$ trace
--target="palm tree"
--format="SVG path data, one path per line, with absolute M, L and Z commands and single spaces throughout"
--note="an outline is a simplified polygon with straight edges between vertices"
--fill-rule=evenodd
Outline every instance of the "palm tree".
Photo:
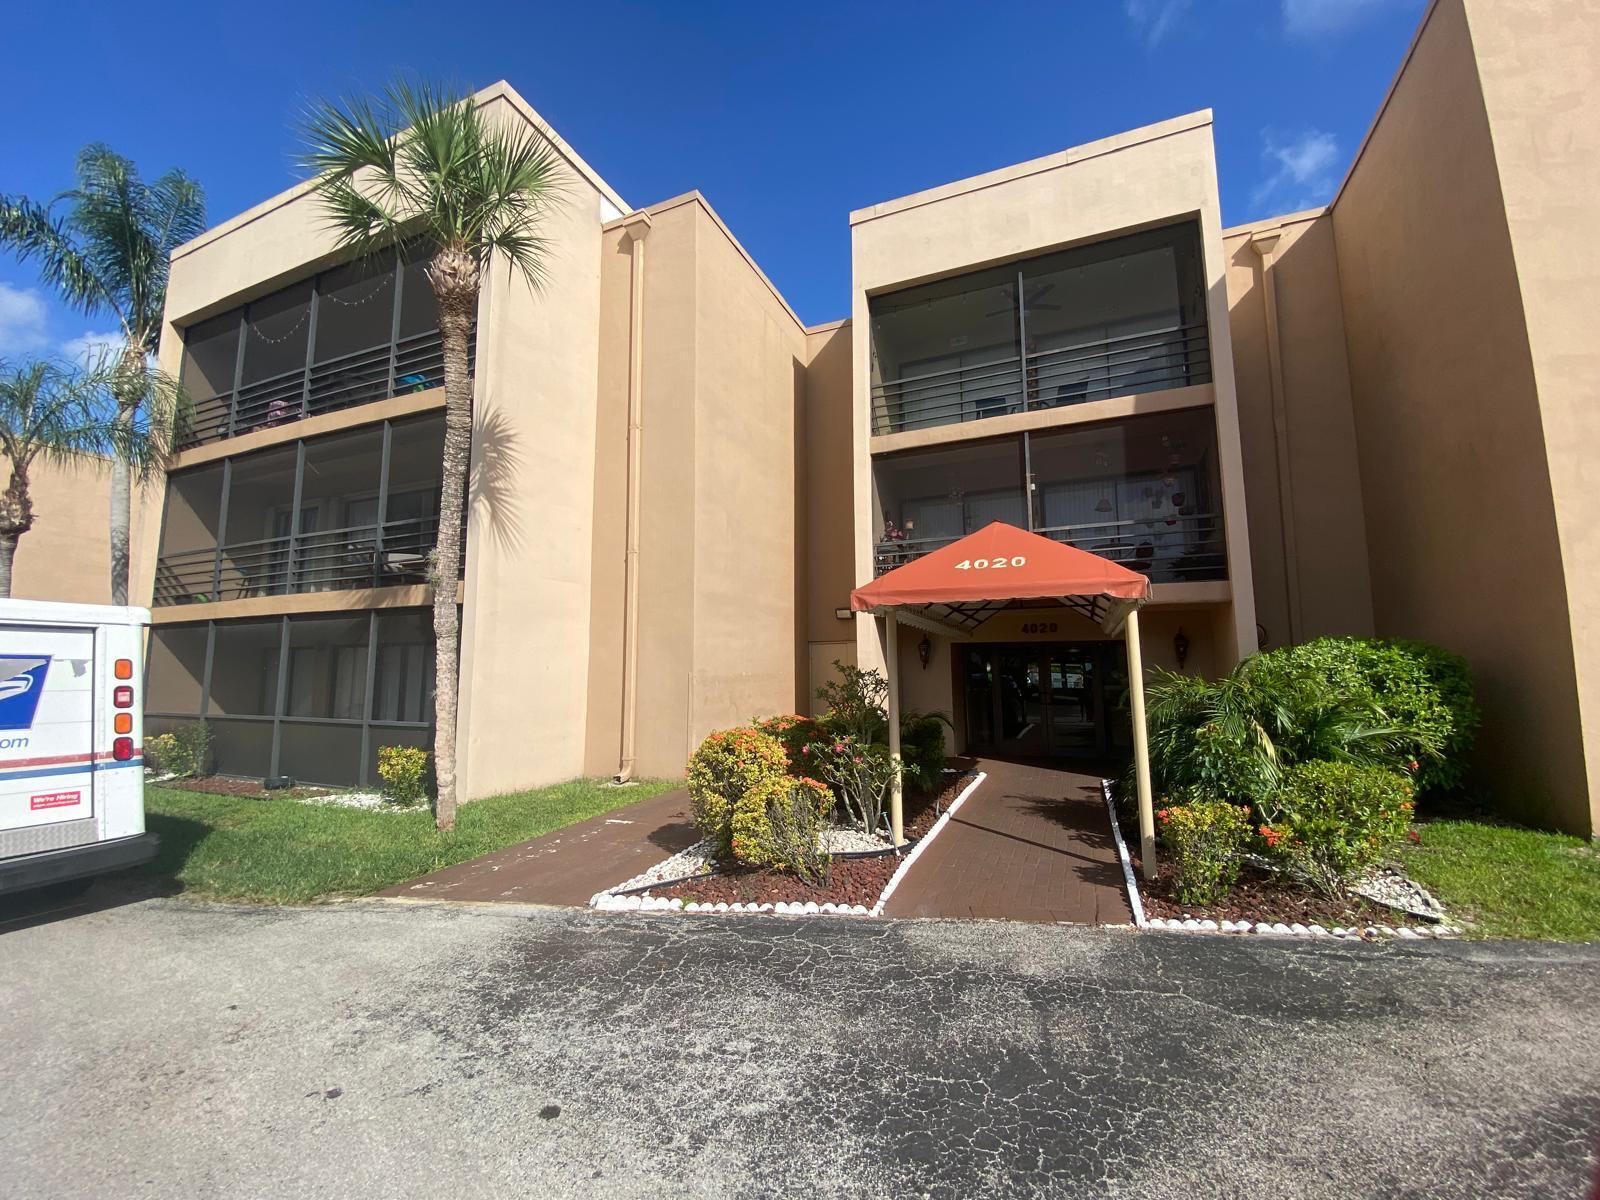
M 459 623 L 457 601 L 463 515 L 473 422 L 473 399 L 468 348 L 484 274 L 498 258 L 536 290 L 545 283 L 549 244 L 540 232 L 564 188 L 564 168 L 547 132 L 517 123 L 492 124 L 470 98 L 430 86 L 396 82 L 377 97 L 314 104 L 306 119 L 304 164 L 321 176 L 316 191 L 340 246 L 363 258 L 391 248 L 427 259 L 426 275 L 437 299 L 446 404 L 440 510 L 433 570 L 433 624 L 436 643 L 435 814 L 439 829 L 452 829 L 456 819 L 455 757 Z
M 142 417 L 149 427 L 160 428 L 176 413 L 177 388 L 148 367 L 161 333 L 171 251 L 201 233 L 206 225 L 201 185 L 178 169 L 145 184 L 131 161 L 102 144 L 90 144 L 80 152 L 76 165 L 78 185 L 45 205 L 20 196 L 0 196 L 0 243 L 11 248 L 21 261 L 37 260 L 42 278 L 71 306 L 88 315 L 110 315 L 118 322 L 123 349 L 110 382 L 122 441 L 128 441 Z M 110 570 L 112 603 L 128 603 L 131 464 L 113 457 L 110 504 Z
M 120 421 L 115 404 L 106 399 L 119 378 L 115 369 L 69 371 L 49 363 L 37 361 L 13 368 L 0 362 L 0 453 L 10 464 L 9 482 L 0 497 L 0 597 L 10 597 L 14 556 L 21 538 L 35 523 L 29 476 L 31 465 L 39 458 L 57 462 L 122 462 L 144 472 L 156 461 L 156 446 L 143 427 Z

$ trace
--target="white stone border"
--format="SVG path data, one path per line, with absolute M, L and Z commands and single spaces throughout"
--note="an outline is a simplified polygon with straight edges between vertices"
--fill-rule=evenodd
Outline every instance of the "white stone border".
M 763 903 L 686 903 L 680 898 L 666 898 L 643 895 L 615 895 L 609 892 L 598 893 L 590 899 L 590 908 L 607 912 L 646 911 L 702 913 L 771 913 L 779 915 L 818 915 L 881 916 L 886 902 L 913 863 L 944 828 L 961 805 L 987 777 L 987 773 L 979 771 L 904 858 L 870 910 L 863 905 L 819 904 L 815 901 Z
M 1392 938 L 1407 940 L 1445 939 L 1457 936 L 1461 931 L 1456 927 L 1444 924 L 1391 927 L 1386 925 L 1326 928 L 1317 923 L 1312 925 L 1239 921 L 1186 918 L 1146 918 L 1126 844 L 1120 830 L 1111 791 L 1111 780 L 1102 778 L 1102 790 L 1119 855 L 1131 907 L 1138 928 L 1185 932 L 1241 934 L 1357 940 Z
M 1355 940 L 1373 940 L 1383 938 L 1407 940 L 1446 939 L 1458 936 L 1461 929 L 1449 925 L 1398 927 L 1383 925 L 1359 927 L 1336 927 L 1329 929 L 1318 924 L 1312 925 L 1239 921 L 1223 921 L 1169 918 L 1150 918 L 1146 928 L 1166 931 L 1265 935 L 1269 936 Z
M 1121 833 L 1111 789 L 1111 779 L 1102 777 L 1102 793 L 1107 807 L 1109 819 L 1118 853 L 1130 905 L 1136 926 L 1145 930 L 1150 924 L 1146 918 L 1126 843 Z

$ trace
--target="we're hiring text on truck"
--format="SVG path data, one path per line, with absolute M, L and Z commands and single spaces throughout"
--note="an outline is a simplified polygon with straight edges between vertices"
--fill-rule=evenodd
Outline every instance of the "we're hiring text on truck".
M 157 839 L 144 828 L 142 737 L 142 647 L 149 616 L 146 609 L 15 600 L 0 600 L 0 893 L 80 878 L 141 863 L 155 855 Z

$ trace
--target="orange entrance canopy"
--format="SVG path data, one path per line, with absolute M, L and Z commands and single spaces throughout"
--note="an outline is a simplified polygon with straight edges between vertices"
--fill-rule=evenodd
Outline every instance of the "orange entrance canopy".
M 852 592 L 851 609 L 861 613 L 908 606 L 924 606 L 939 623 L 969 630 L 1013 601 L 1054 598 L 1084 611 L 1103 623 L 1148 599 L 1151 585 L 1146 577 L 1102 557 L 999 521 L 897 568 Z
M 891 833 L 896 846 L 903 843 L 898 646 L 898 623 L 929 624 L 964 637 L 997 612 L 1019 602 L 1053 600 L 1084 613 L 1112 635 L 1126 623 L 1126 644 L 1143 869 L 1148 880 L 1156 871 L 1152 792 L 1149 767 L 1138 609 L 1151 596 L 1149 579 L 1100 556 L 996 521 L 978 531 L 894 569 L 851 593 L 851 610 L 883 615 L 887 690 L 889 751 L 895 767 L 890 786 Z

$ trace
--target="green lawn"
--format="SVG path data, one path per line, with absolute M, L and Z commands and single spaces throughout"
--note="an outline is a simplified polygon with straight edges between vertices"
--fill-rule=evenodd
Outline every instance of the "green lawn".
M 1480 936 L 1570 940 L 1600 940 L 1600 847 L 1582 838 L 1467 820 L 1440 820 L 1420 824 L 1420 843 L 1408 846 L 1402 856 L 1405 871 L 1435 894 L 1448 911 L 1471 922 L 1470 932 Z
M 161 853 L 142 872 L 198 898 L 265 903 L 306 903 L 322 899 L 363 895 L 649 797 L 677 785 L 670 781 L 643 781 L 632 787 L 614 788 L 597 781 L 580 780 L 546 788 L 485 799 L 461 806 L 455 831 L 437 832 L 427 809 L 401 813 L 364 811 L 285 800 L 229 797 L 155 786 L 145 789 L 147 827 L 161 836 Z

